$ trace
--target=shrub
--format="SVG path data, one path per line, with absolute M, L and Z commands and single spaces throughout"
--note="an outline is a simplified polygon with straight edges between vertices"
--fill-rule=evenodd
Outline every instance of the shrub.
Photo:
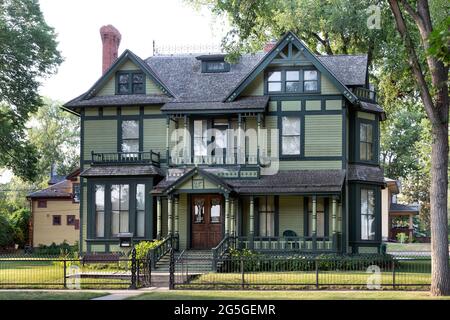
M 65 240 L 64 242 L 58 245 L 53 242 L 50 246 L 40 244 L 36 251 L 37 254 L 48 255 L 56 255 L 63 256 L 77 252 L 78 248 L 78 244 L 72 245 L 68 244 Z
M 136 253 L 136 258 L 139 260 L 143 260 L 147 258 L 149 251 L 159 245 L 163 241 L 159 240 L 155 240 L 153 241 L 142 241 L 138 243 L 135 247 Z

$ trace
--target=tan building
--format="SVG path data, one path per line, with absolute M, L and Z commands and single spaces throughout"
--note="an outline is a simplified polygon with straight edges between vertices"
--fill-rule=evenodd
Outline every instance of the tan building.
M 27 198 L 30 202 L 31 214 L 29 233 L 30 245 L 35 248 L 41 245 L 62 244 L 64 241 L 72 245 L 79 241 L 79 228 L 80 224 L 79 219 L 79 168 L 66 177 L 52 177 L 49 182 L 49 187 L 29 194 Z
M 385 178 L 386 188 L 382 190 L 382 235 L 383 241 L 388 241 L 397 240 L 397 233 L 405 233 L 408 237 L 410 243 L 413 239 L 413 220 L 414 216 L 419 214 L 419 209 L 417 205 L 401 204 L 397 202 L 397 195 L 401 192 L 400 183 L 398 180 L 394 180 L 389 178 Z

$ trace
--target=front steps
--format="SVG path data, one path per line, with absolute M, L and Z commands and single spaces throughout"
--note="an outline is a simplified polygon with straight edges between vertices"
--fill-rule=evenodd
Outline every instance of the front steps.
M 176 266 L 175 273 L 182 272 L 182 267 L 185 273 L 187 269 L 191 273 L 206 273 L 212 271 L 212 261 L 213 255 L 211 250 L 185 250 L 180 260 L 177 260 L 180 258 L 181 252 L 175 252 L 174 257 L 176 262 Z M 152 278 L 154 273 L 169 273 L 170 255 L 167 254 L 158 261 L 156 265 L 156 269 L 152 270 Z

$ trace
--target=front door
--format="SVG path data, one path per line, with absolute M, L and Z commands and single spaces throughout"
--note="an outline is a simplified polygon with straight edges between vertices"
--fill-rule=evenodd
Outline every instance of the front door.
M 218 245 L 222 238 L 223 204 L 222 195 L 199 195 L 192 197 L 192 249 L 210 249 Z

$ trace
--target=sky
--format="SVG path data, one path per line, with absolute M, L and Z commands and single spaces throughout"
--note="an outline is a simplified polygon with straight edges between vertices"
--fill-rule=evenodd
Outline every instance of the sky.
M 152 55 L 154 39 L 157 44 L 176 45 L 192 44 L 197 45 L 219 45 L 222 38 L 227 31 L 228 25 L 224 19 L 214 17 L 207 9 L 199 10 L 193 8 L 181 0 L 54 0 L 39 0 L 40 6 L 47 24 L 54 28 L 57 35 L 58 47 L 65 60 L 59 67 L 57 73 L 43 80 L 40 90 L 41 95 L 63 102 L 67 102 L 88 90 L 102 74 L 101 66 L 102 60 L 102 45 L 99 30 L 102 25 L 113 24 L 122 35 L 119 54 L 128 48 L 142 58 L 146 58 Z M 8 182 L 12 176 L 11 171 L 0 169 L 0 183 Z
M 119 50 L 119 54 L 128 48 L 142 58 L 146 58 L 152 54 L 153 40 L 158 44 L 179 45 L 187 44 L 206 45 L 219 45 L 222 38 L 226 31 L 227 25 L 223 19 L 217 19 L 206 9 L 198 11 L 181 0 L 48 0 L 40 0 L 41 9 L 47 23 L 55 29 L 60 50 L 65 60 L 60 66 L 57 73 L 44 80 L 40 93 L 53 99 L 65 102 L 87 91 L 101 75 L 101 61 L 102 45 L 99 30 L 102 25 L 112 24 L 120 31 L 122 38 Z

